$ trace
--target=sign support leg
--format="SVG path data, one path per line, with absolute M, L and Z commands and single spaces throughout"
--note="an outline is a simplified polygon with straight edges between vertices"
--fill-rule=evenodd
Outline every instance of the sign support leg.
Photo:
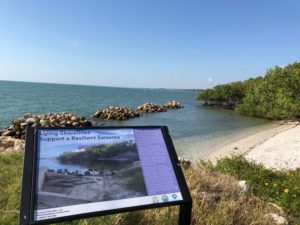
M 192 206 L 192 203 L 184 203 L 186 204 L 182 204 L 180 205 L 179 214 L 179 218 L 178 225 L 190 225 L 191 223 Z

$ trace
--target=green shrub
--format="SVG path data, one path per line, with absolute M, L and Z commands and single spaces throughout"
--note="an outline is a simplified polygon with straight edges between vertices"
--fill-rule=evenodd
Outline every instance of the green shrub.
M 233 108 L 238 112 L 250 116 L 261 117 L 271 119 L 292 119 L 300 117 L 300 62 L 296 62 L 283 68 L 279 67 L 275 67 L 274 69 L 268 70 L 264 77 L 252 78 L 242 82 L 233 82 L 228 84 L 218 85 L 214 88 L 205 90 L 199 93 L 197 97 L 198 100 L 203 100 L 206 105 L 218 105 Z
M 244 157 L 240 156 L 234 156 L 236 157 L 222 159 L 218 161 L 215 167 L 216 170 L 221 172 L 230 174 L 234 176 L 240 180 L 245 180 L 249 181 L 253 190 L 254 194 L 264 197 L 264 198 L 281 206 L 285 209 L 285 211 L 295 216 L 300 217 L 300 168 L 295 171 L 289 171 L 285 172 L 267 169 L 264 166 L 255 164 L 255 163 L 247 161 Z

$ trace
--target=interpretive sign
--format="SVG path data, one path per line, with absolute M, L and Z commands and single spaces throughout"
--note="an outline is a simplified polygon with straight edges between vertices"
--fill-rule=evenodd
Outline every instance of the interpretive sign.
M 175 205 L 181 205 L 179 224 L 186 224 L 190 222 L 191 200 L 167 127 L 94 127 L 92 128 L 40 128 L 27 130 L 23 178 L 20 219 L 20 224 L 42 224 L 116 213 L 156 207 Z

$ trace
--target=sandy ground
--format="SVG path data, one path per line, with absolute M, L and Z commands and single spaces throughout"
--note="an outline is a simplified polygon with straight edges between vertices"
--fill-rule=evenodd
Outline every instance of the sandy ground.
M 273 128 L 259 132 L 255 134 L 232 143 L 225 146 L 211 153 L 208 158 L 210 160 L 214 163 L 219 159 L 227 156 L 244 154 L 247 159 L 255 161 L 255 162 L 264 164 L 268 168 L 274 168 L 280 170 L 284 170 L 300 168 L 300 126 L 293 123 L 291 124 L 279 125 Z

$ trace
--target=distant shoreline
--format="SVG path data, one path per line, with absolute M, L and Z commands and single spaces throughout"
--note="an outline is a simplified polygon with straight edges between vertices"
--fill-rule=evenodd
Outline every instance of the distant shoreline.
M 0 82 L 8 82 L 27 83 L 38 84 L 57 85 L 67 85 L 76 86 L 95 87 L 109 88 L 128 89 L 142 89 L 157 90 L 161 89 L 165 90 L 184 91 L 188 91 L 199 92 L 204 90 L 205 89 L 187 88 L 172 88 L 154 87 L 128 87 L 116 86 L 102 85 L 84 84 L 63 83 L 53 83 L 43 82 L 25 81 L 6 80 L 0 80 Z

